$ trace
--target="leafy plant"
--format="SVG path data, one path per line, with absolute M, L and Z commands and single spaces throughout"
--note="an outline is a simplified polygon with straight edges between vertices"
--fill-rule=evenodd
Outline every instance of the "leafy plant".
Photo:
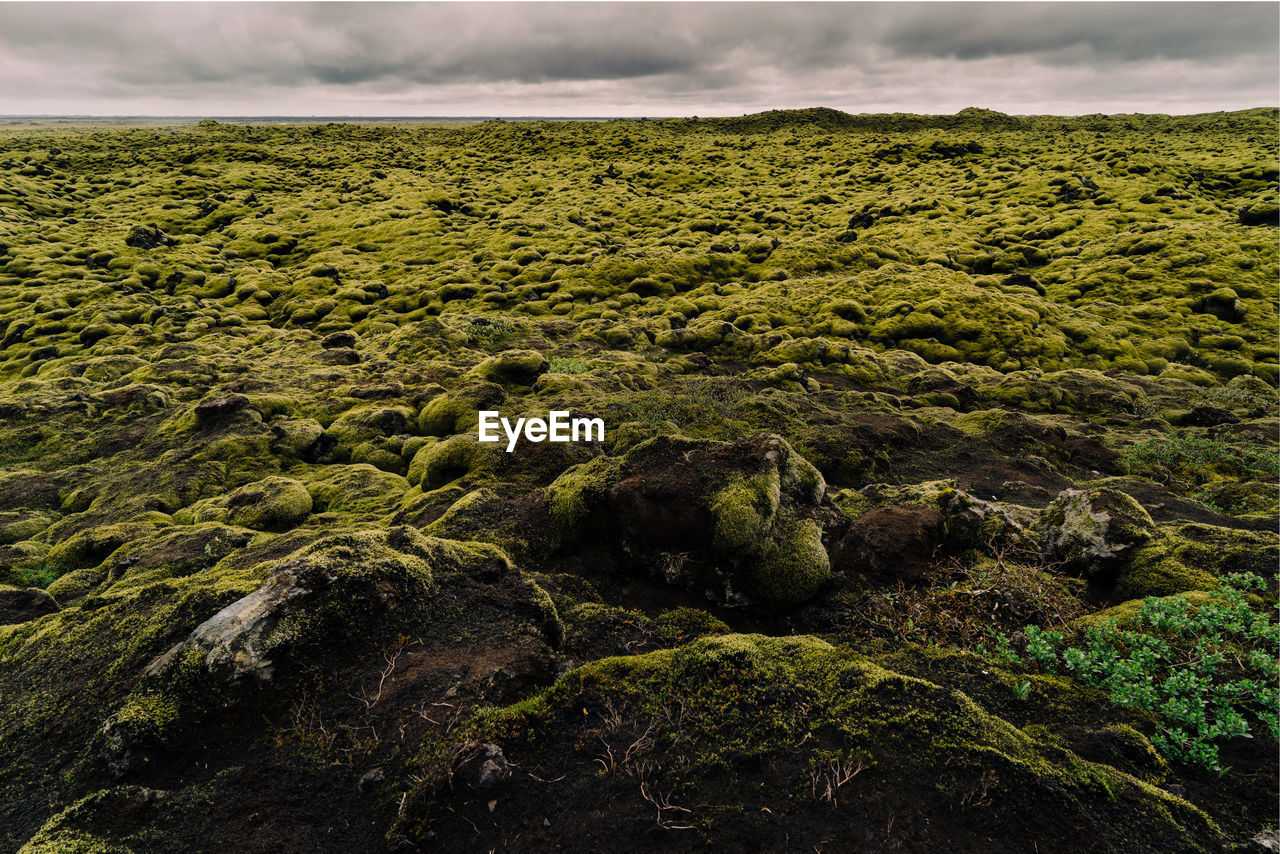
M 1221 772 L 1218 743 L 1232 738 L 1252 736 L 1250 717 L 1269 729 L 1274 738 L 1280 739 L 1280 724 L 1277 717 L 1277 648 L 1280 644 L 1280 628 L 1268 612 L 1251 606 L 1247 590 L 1265 588 L 1265 582 L 1258 575 L 1237 573 L 1224 577 L 1221 588 L 1209 594 L 1209 601 L 1196 605 L 1183 596 L 1145 599 L 1129 629 L 1108 620 L 1084 632 L 1082 646 L 1064 646 L 1062 634 L 1027 627 L 1025 658 L 1020 660 L 1003 634 L 996 637 L 996 654 L 1012 664 L 1021 661 L 1052 673 L 1062 669 L 1086 684 L 1110 691 L 1114 703 L 1154 711 L 1160 722 L 1151 742 L 1171 759 Z
M 592 368 L 587 360 L 579 357 L 571 357 L 551 356 L 548 360 L 550 372 L 564 374 L 584 374 L 590 372 Z
M 12 577 L 18 586 L 45 588 L 60 576 L 57 570 L 48 566 L 35 567 L 37 568 L 27 567 L 16 568 L 12 573 Z
M 504 317 L 474 317 L 469 319 L 463 329 L 467 336 L 469 343 L 480 345 L 493 344 L 508 338 L 516 332 L 516 325 Z
M 1219 437 L 1202 437 L 1184 434 L 1169 437 L 1158 437 L 1128 447 L 1123 451 L 1134 473 L 1166 479 L 1172 478 L 1199 485 L 1224 475 L 1253 479 L 1275 476 L 1280 468 L 1280 455 L 1276 450 L 1264 448 L 1241 448 L 1229 444 Z

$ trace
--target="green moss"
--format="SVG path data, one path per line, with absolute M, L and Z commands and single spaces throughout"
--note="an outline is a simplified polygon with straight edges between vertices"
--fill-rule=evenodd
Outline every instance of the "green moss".
M 276 437 L 273 446 L 282 453 L 295 458 L 302 457 L 310 452 L 321 439 L 325 432 L 320 423 L 313 419 L 276 419 L 270 425 Z
M 325 466 L 304 478 L 308 493 L 312 496 L 314 512 L 377 515 L 389 512 L 400 503 L 409 488 L 409 482 L 403 477 L 382 471 L 368 464 Z
M 717 548 L 729 554 L 754 555 L 759 553 L 770 534 L 781 496 L 781 479 L 776 468 L 756 476 L 737 478 L 714 495 L 710 503 L 710 510 L 714 521 L 713 542 Z
M 424 457 L 421 470 L 421 484 L 424 490 L 436 489 L 460 478 L 481 478 L 492 474 L 496 465 L 498 452 L 495 445 L 480 443 L 475 435 L 467 433 L 452 436 L 437 443 L 426 446 L 423 450 Z
M 432 436 L 447 436 L 473 429 L 478 423 L 480 410 L 497 410 L 506 397 L 500 385 L 489 383 L 476 385 L 468 389 L 437 396 L 425 405 L 417 417 L 418 429 L 424 434 Z
M 1133 598 L 1112 607 L 1076 618 L 1070 625 L 1075 629 L 1083 630 L 1096 627 L 1110 621 L 1123 629 L 1131 628 L 1138 624 L 1138 615 L 1144 604 L 1142 598 Z M 1178 595 L 1182 599 L 1198 607 L 1213 601 L 1208 592 L 1194 589 Z
M 1242 531 L 1201 524 L 1163 525 L 1159 536 L 1136 551 L 1132 560 L 1119 574 L 1113 594 L 1117 600 L 1156 596 L 1161 597 L 1189 591 L 1205 591 L 1218 589 L 1220 576 L 1240 572 L 1267 574 L 1280 560 L 1280 537 L 1270 531 Z
M 534 350 L 509 350 L 485 359 L 472 370 L 471 377 L 492 382 L 519 385 L 532 385 L 539 376 L 549 370 L 549 363 L 542 354 Z
M 338 417 L 325 431 L 336 443 L 338 448 L 349 455 L 359 446 L 371 440 L 407 433 L 415 422 L 414 412 L 406 407 L 366 406 L 349 410 Z
M 264 531 L 276 531 L 287 530 L 301 524 L 310 514 L 313 508 L 313 499 L 305 484 L 290 478 L 274 476 L 241 487 L 224 496 L 205 500 L 176 513 L 173 520 L 181 524 L 189 524 L 215 522 Z
M 560 747 L 609 737 L 609 710 L 639 733 L 652 723 L 652 743 L 638 756 L 677 803 L 698 803 L 712 785 L 753 783 L 782 756 L 801 768 L 793 782 L 767 779 L 792 795 L 770 800 L 771 809 L 785 818 L 818 796 L 809 786 L 809 770 L 838 759 L 859 765 L 866 785 L 907 787 L 901 795 L 942 811 L 968 801 L 984 774 L 996 773 L 1003 784 L 995 814 L 1017 815 L 1028 809 L 1078 817 L 1125 814 L 1123 825 L 1111 824 L 1119 835 L 1137 834 L 1144 839 L 1212 839 L 1218 831 L 1204 815 L 1184 801 L 1115 768 L 1084 761 L 1068 751 L 1040 743 L 962 693 L 880 667 L 862 656 L 810 637 L 771 638 L 758 635 L 726 635 L 703 639 L 678 649 L 598 661 L 569 672 L 551 688 L 519 704 L 478 713 L 466 726 L 465 737 L 501 744 L 508 759 L 546 771 L 574 773 L 593 756 Z M 695 832 L 715 840 L 723 822 L 742 820 L 738 814 L 721 816 L 702 812 Z M 427 758 L 429 776 L 446 771 Z M 615 797 L 605 775 L 603 797 Z
M 1157 542 L 1138 551 L 1128 566 L 1121 571 L 1112 594 L 1119 600 L 1141 599 L 1150 596 L 1162 597 L 1194 590 L 1206 591 L 1216 589 L 1218 582 L 1217 577 L 1201 569 L 1189 567 L 1173 556 L 1168 544 Z
M 171 523 L 169 517 L 156 513 L 149 518 L 103 526 L 95 526 L 79 531 L 55 544 L 50 548 L 44 559 L 47 565 L 58 570 L 59 574 L 71 570 L 96 565 L 125 543 L 152 533 Z M 52 528 L 46 530 L 44 537 L 49 538 L 57 535 L 58 531 Z
M 561 474 L 546 490 L 546 497 L 557 532 L 564 542 L 572 542 L 580 536 L 578 527 L 594 506 L 603 499 L 604 493 L 616 478 L 619 469 L 617 460 L 606 457 L 599 457 L 589 462 L 576 466 Z
M 407 471 L 407 481 L 413 485 L 421 485 L 425 476 L 428 461 L 431 457 L 431 448 L 440 440 L 436 437 L 423 437 L 422 443 L 417 446 L 412 455 Z
M 738 587 L 753 601 L 767 606 L 783 608 L 793 607 L 811 599 L 830 577 L 830 566 L 827 554 L 822 542 L 822 529 L 814 521 L 789 518 L 779 518 L 769 539 L 765 540 L 758 559 L 740 576 L 735 578 L 733 586 Z
M 23 854 L 98 854 L 109 851 L 113 854 L 135 854 L 139 849 L 121 844 L 104 834 L 84 829 L 82 825 L 90 825 L 103 814 L 115 813 L 132 802 L 143 803 L 141 787 L 116 787 L 93 792 L 53 816 L 20 850 Z
M 33 538 L 54 522 L 58 518 L 47 512 L 35 511 L 17 512 L 0 512 L 0 545 L 15 543 Z

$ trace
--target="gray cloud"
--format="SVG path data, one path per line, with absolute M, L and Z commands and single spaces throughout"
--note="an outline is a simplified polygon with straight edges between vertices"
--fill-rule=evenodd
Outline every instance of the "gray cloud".
M 1228 60 L 1243 54 L 1275 55 L 1280 27 L 1280 6 L 1269 4 L 1215 3 L 1176 3 L 960 4 L 939 8 L 929 16 L 903 21 L 888 28 L 884 42 L 901 55 L 944 57 L 969 60 L 998 56 L 1037 56 L 1056 64 L 1085 64 L 1103 62 L 1132 63 L 1164 59 L 1180 59 L 1206 62 Z
M 755 109 L 823 104 L 855 112 L 886 110 L 948 112 L 972 104 L 1019 112 L 1199 111 L 1276 104 L 1280 5 L 1255 3 L 687 3 L 136 3 L 0 3 L 0 113 L 194 114 L 213 115 L 531 115 L 733 114 Z

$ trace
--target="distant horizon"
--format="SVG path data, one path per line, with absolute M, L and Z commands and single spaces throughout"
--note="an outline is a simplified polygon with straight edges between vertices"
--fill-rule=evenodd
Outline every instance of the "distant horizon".
M 952 112 L 918 112 L 910 110 L 854 112 L 826 106 L 784 107 L 720 114 L 661 115 L 643 114 L 623 115 L 455 114 L 292 114 L 136 113 L 132 114 L 58 113 L 0 114 L 0 120 L 41 119 L 118 119 L 249 120 L 365 120 L 384 121 L 407 120 L 456 121 L 500 120 L 509 121 L 549 121 L 686 120 L 740 118 L 779 112 L 801 112 L 809 110 L 830 110 L 851 116 L 914 115 L 932 117 L 956 117 L 965 109 L 981 109 L 1013 117 L 1033 117 L 1078 118 L 1101 115 L 1110 116 L 1164 115 L 1173 116 L 1188 116 L 1246 112 L 1257 110 L 1280 110 L 1280 103 L 1243 107 L 1183 112 L 1149 111 L 1062 113 L 1011 113 L 986 107 L 968 107 Z

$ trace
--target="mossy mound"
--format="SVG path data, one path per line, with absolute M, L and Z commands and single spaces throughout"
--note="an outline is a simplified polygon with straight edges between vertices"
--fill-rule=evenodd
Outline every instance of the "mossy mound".
M 483 789 L 467 776 L 467 753 L 442 744 L 424 758 L 427 782 L 413 793 L 399 829 L 412 840 L 447 844 L 465 838 L 491 848 L 511 844 L 524 815 L 556 806 L 545 840 L 605 841 L 613 832 L 586 821 L 608 801 L 616 822 L 669 829 L 678 826 L 701 844 L 815 845 L 839 835 L 840 844 L 862 848 L 883 843 L 888 815 L 896 816 L 892 833 L 900 846 L 920 849 L 935 843 L 966 849 L 1015 850 L 1052 835 L 1086 834 L 1093 845 L 1128 851 L 1211 849 L 1220 840 L 1214 824 L 1188 803 L 1109 765 L 1082 760 L 1068 750 L 1046 745 L 984 709 L 963 693 L 885 669 L 858 655 L 812 638 L 727 635 L 637 657 L 608 659 L 571 671 L 552 688 L 522 703 L 478 715 L 464 730 L 470 744 L 493 743 L 526 774 L 500 774 Z M 724 797 L 745 787 L 752 792 L 748 803 Z M 495 797 L 501 806 L 499 816 L 485 805 Z
M 313 508 L 313 499 L 306 486 L 299 481 L 284 477 L 274 476 L 244 486 L 224 496 L 200 502 L 175 514 L 175 522 L 182 524 L 215 522 L 264 531 L 278 531 L 287 530 L 300 524 L 309 516 Z
M 584 530 L 615 542 L 645 569 L 672 584 L 706 588 L 725 602 L 779 608 L 794 606 L 810 599 L 831 575 L 823 538 L 825 483 L 820 473 L 778 436 L 762 436 L 731 443 L 699 441 L 676 436 L 659 436 L 642 443 L 619 458 L 600 458 L 568 470 L 547 488 L 547 502 L 564 544 L 583 540 Z
M 493 382 L 527 386 L 532 385 L 541 375 L 549 370 L 549 363 L 541 353 L 533 350 L 510 350 L 485 359 L 472 370 L 471 375 L 479 379 Z
M 390 512 L 400 501 L 411 485 L 403 476 L 383 471 L 366 462 L 347 465 L 335 465 L 319 468 L 305 478 L 306 487 L 313 500 L 313 510 L 318 513 L 336 513 L 375 516 Z
M 1131 560 L 1119 573 L 1111 595 L 1116 602 L 1152 596 L 1162 597 L 1190 591 L 1208 591 L 1218 589 L 1220 577 L 1229 573 L 1246 572 L 1267 576 L 1274 575 L 1280 562 L 1280 540 L 1275 533 L 1266 531 L 1246 532 L 1199 524 L 1162 526 L 1160 535 L 1134 552 Z

